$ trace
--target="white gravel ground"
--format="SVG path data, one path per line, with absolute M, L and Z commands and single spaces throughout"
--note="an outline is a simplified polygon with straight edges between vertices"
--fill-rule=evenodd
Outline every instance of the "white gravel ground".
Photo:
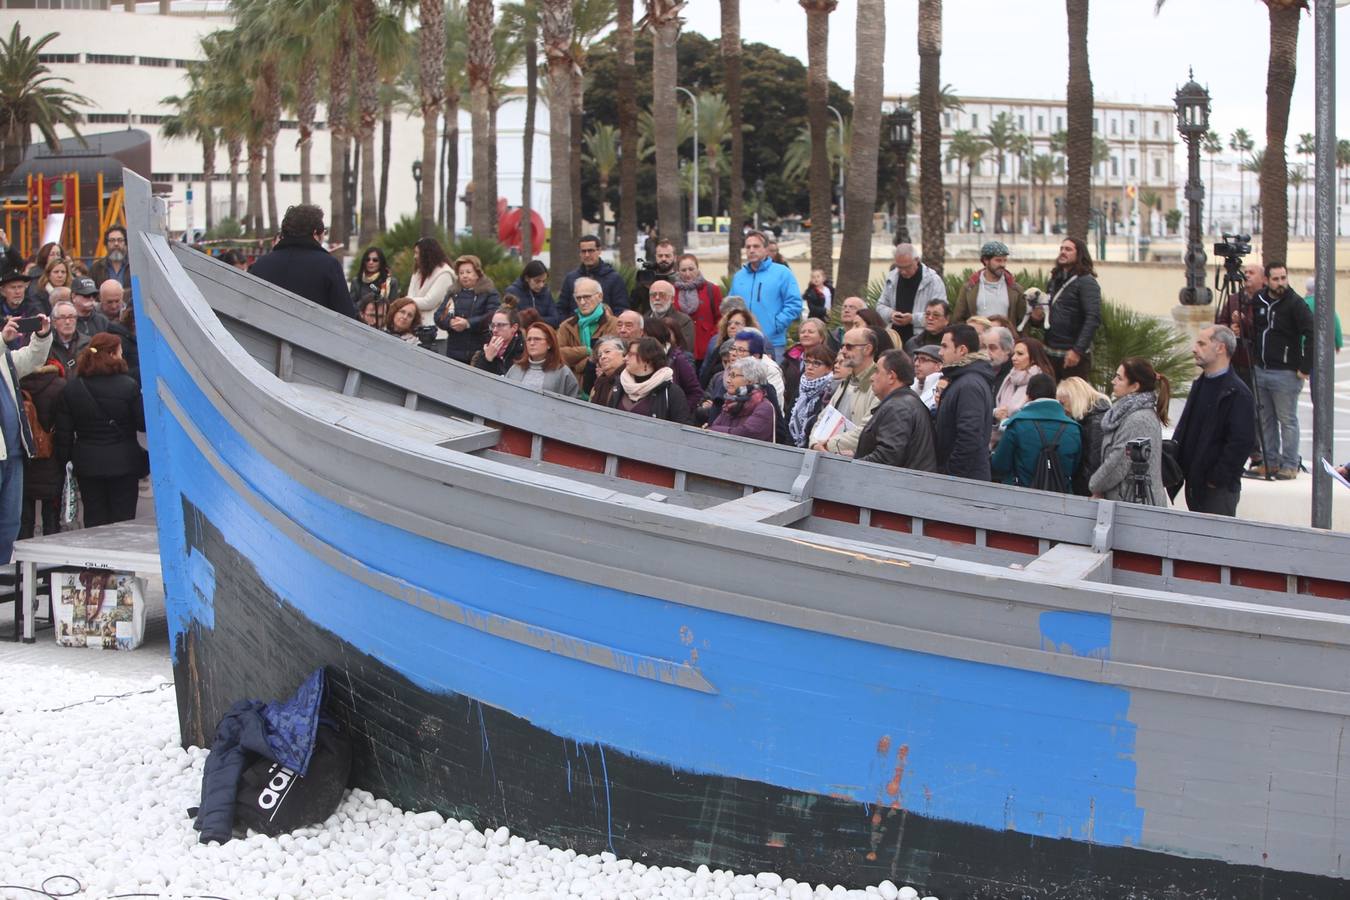
M 919 898 L 917 891 L 886 882 L 863 890 L 807 885 L 770 873 L 740 874 L 719 870 L 650 867 L 604 853 L 593 857 L 551 848 L 511 835 L 506 828 L 485 832 L 466 821 L 445 821 L 439 814 L 403 812 L 361 790 L 350 791 L 338 811 L 324 823 L 277 839 L 254 835 L 222 845 L 200 845 L 185 810 L 198 802 L 205 750 L 179 748 L 173 689 L 163 677 L 102 675 L 62 667 L 20 664 L 11 657 L 0 666 L 0 898 L 149 896 L 169 898 L 211 896 L 235 900 L 258 898 L 393 898 L 397 897 L 502 898 L 792 898 Z

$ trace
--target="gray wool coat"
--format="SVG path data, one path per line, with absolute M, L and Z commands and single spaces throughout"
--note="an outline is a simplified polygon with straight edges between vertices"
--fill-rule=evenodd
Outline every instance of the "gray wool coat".
M 1112 431 L 1107 431 L 1103 422 L 1101 463 L 1089 480 L 1089 489 L 1094 494 L 1101 493 L 1105 499 L 1128 502 L 1134 502 L 1133 489 L 1128 479 L 1131 464 L 1126 455 L 1126 444 L 1135 439 L 1149 439 L 1151 446 L 1149 465 L 1149 477 L 1155 506 L 1168 506 L 1168 496 L 1162 481 L 1161 468 L 1161 424 L 1152 405 L 1129 412 Z

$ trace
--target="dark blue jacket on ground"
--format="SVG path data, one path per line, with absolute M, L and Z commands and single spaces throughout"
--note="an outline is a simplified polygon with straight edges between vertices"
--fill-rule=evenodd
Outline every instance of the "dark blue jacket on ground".
M 251 274 L 334 311 L 358 319 L 358 313 L 352 301 L 345 275 L 340 262 L 311 237 L 299 238 L 282 238 L 272 251 L 258 258 L 248 270 Z

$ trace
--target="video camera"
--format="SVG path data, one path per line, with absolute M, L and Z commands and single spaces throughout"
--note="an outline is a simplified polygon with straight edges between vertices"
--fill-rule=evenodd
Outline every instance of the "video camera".
M 1147 464 L 1151 457 L 1152 441 L 1148 438 L 1138 438 L 1127 442 L 1125 446 L 1126 456 L 1129 461 L 1136 464 Z
M 1250 234 L 1230 234 L 1226 233 L 1222 235 L 1223 241 L 1214 244 L 1214 253 L 1216 257 L 1224 258 L 1226 263 L 1229 259 L 1236 259 L 1240 262 L 1240 258 L 1252 252 L 1251 238 Z
M 415 327 L 412 331 L 418 340 L 420 346 L 430 349 L 437 339 L 438 328 L 434 325 L 424 325 Z

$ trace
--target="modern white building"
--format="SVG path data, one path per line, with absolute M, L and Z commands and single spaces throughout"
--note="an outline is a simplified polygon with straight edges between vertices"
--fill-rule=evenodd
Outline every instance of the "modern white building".
M 151 134 L 153 181 L 170 185 L 170 228 L 203 227 L 205 220 L 202 149 L 194 140 L 165 140 L 158 126 L 172 111 L 162 99 L 187 91 L 186 65 L 200 58 L 200 38 L 213 31 L 230 27 L 232 19 L 222 3 L 189 0 L 134 4 L 104 0 L 0 0 L 6 26 L 17 20 L 24 34 L 35 38 L 54 31 L 58 36 L 44 49 L 43 60 L 55 75 L 70 79 L 69 89 L 90 99 L 83 132 L 104 132 L 120 127 L 139 128 Z M 415 212 L 417 199 L 411 164 L 421 158 L 421 119 L 396 110 L 393 119 L 387 211 L 388 223 Z M 520 205 L 522 195 L 524 102 L 505 102 L 498 112 L 498 190 L 510 206 Z M 277 149 L 279 210 L 301 201 L 296 123 L 283 119 Z M 537 106 L 533 161 L 532 206 L 547 221 L 549 217 L 549 131 L 547 106 L 541 101 Z M 315 131 L 311 153 L 313 202 L 327 208 L 329 192 L 329 132 L 322 126 Z M 459 164 L 457 197 L 462 197 L 470 178 L 473 138 L 468 110 L 461 110 L 459 118 Z M 215 156 L 214 216 L 217 221 L 230 213 L 227 148 L 219 146 Z M 462 228 L 467 222 L 467 209 L 460 202 L 455 220 Z M 321 104 L 318 117 L 321 122 L 327 117 Z M 376 153 L 381 146 L 377 124 Z M 247 190 L 241 184 L 240 205 Z

